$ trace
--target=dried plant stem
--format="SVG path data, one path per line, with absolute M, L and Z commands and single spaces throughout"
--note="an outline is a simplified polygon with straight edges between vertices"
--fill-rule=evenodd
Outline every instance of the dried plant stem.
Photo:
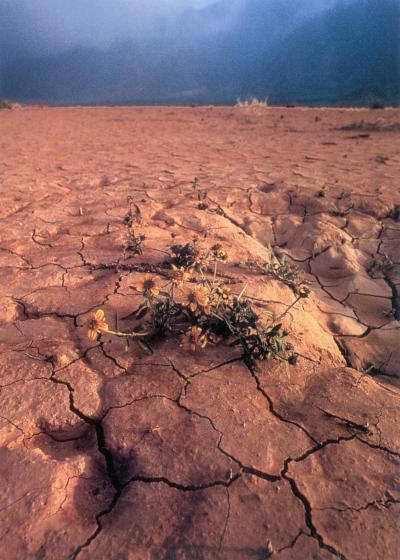
M 282 319 L 296 304 L 301 298 L 302 300 L 302 296 L 298 296 L 286 309 L 282 314 L 275 319 L 276 322 Z
M 104 331 L 101 332 L 104 334 L 111 334 L 115 336 L 125 338 L 127 337 L 132 338 L 149 336 L 152 333 L 148 332 L 138 333 L 136 332 L 128 333 L 110 330 Z
M 241 298 L 244 294 L 246 290 L 248 285 L 246 284 L 240 293 L 238 297 L 238 301 L 240 301 Z
M 214 267 L 213 283 L 213 287 L 215 285 L 217 276 L 217 270 L 218 262 L 219 261 L 215 260 Z

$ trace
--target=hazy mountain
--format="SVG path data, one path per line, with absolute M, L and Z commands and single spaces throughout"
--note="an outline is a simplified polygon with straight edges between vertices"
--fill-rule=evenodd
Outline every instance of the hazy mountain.
M 27 102 L 72 103 L 232 103 L 239 97 L 256 96 L 277 103 L 302 103 L 367 104 L 374 101 L 393 103 L 399 101 L 399 74 L 400 6 L 397 0 L 361 0 L 321 1 L 287 0 L 219 0 L 180 10 L 175 19 L 152 17 L 150 31 L 112 39 L 110 33 L 106 42 L 88 41 L 78 34 L 72 46 L 62 46 L 58 40 L 52 48 L 29 34 L 29 22 L 14 10 L 14 20 L 9 17 L 0 41 L 0 96 Z M 12 31 L 16 24 L 24 30 L 17 42 Z

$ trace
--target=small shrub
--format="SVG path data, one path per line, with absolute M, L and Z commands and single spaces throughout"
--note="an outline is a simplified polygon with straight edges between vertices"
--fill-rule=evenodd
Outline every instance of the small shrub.
M 133 202 L 133 198 L 129 195 L 128 200 L 128 211 L 124 218 L 123 222 L 127 231 L 127 236 L 124 248 L 124 254 L 126 257 L 126 253 L 130 253 L 134 255 L 143 255 L 143 245 L 146 238 L 144 234 L 141 233 L 137 234 L 134 228 L 134 224 L 141 224 L 141 212 L 139 206 Z
M 268 107 L 268 98 L 263 99 L 265 100 L 260 100 L 255 97 L 250 98 L 242 100 L 241 98 L 237 98 L 236 105 L 237 107 L 246 108 L 263 108 Z
M 0 109 L 12 109 L 12 102 L 9 101 L 4 99 L 0 99 Z
M 250 300 L 245 297 L 244 290 L 238 295 L 232 294 L 231 289 L 218 278 L 218 263 L 227 261 L 227 254 L 219 243 L 202 252 L 196 246 L 195 241 L 184 245 L 175 245 L 170 248 L 169 278 L 163 286 L 160 277 L 147 273 L 133 289 L 142 294 L 142 302 L 135 314 L 135 319 L 142 322 L 139 330 L 129 332 L 113 331 L 109 329 L 102 310 L 98 310 L 90 317 L 86 326 L 88 334 L 93 340 L 103 333 L 125 338 L 127 344 L 132 340 L 141 341 L 146 347 L 150 347 L 151 341 L 158 337 L 175 336 L 180 339 L 180 344 L 185 350 L 192 351 L 224 341 L 232 346 L 240 346 L 242 350 L 242 357 L 249 367 L 255 367 L 258 361 L 272 359 L 285 363 L 296 364 L 297 356 L 292 345 L 287 338 L 289 333 L 282 329 L 281 319 L 301 297 L 306 297 L 302 291 L 277 320 L 269 312 L 262 319 L 253 308 Z M 205 267 L 214 265 L 212 279 L 205 276 Z

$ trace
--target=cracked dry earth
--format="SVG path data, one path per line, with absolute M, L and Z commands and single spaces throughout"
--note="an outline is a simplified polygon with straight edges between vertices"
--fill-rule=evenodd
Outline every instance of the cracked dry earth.
M 184 559 L 369 560 L 398 558 L 399 538 L 400 256 L 398 111 L 205 108 L 164 108 L 27 108 L 1 112 L 0 341 L 0 558 L 5 559 L 88 559 L 139 560 Z M 277 281 L 234 265 L 249 258 L 265 258 L 267 243 L 302 269 L 311 289 L 311 297 L 296 304 L 284 320 L 300 359 L 287 371 L 275 363 L 263 363 L 257 372 L 249 370 L 232 348 L 221 345 L 188 355 L 172 340 L 157 344 L 151 357 L 134 345 L 127 354 L 121 341 L 105 337 L 89 344 L 81 327 L 88 311 L 102 307 L 111 323 L 117 311 L 122 329 L 131 326 L 127 317 L 140 302 L 132 287 L 146 270 L 158 270 L 174 234 L 177 243 L 205 234 L 204 247 L 219 241 L 228 249 L 230 261 L 219 270 L 236 294 L 245 287 L 260 315 L 269 309 L 279 314 L 294 299 L 290 289 Z M 143 256 L 122 260 L 125 231 L 122 224 L 128 194 L 140 205 L 147 240 Z M 211 200 L 208 210 L 199 210 L 192 182 L 195 176 Z M 119 269 L 103 266 L 120 261 Z M 326 196 L 315 196 L 325 186 Z

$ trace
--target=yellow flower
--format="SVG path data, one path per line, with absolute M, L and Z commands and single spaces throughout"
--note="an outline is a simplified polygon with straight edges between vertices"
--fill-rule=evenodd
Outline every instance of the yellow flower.
M 307 286 L 303 285 L 302 285 L 298 288 L 297 292 L 299 297 L 303 298 L 307 298 L 309 296 L 310 292 L 309 288 Z
M 157 296 L 160 291 L 160 278 L 151 274 L 146 274 L 143 279 L 138 282 L 136 286 L 136 290 L 147 295 Z
M 96 311 L 91 313 L 88 319 L 85 324 L 86 332 L 89 340 L 95 341 L 100 333 L 104 332 L 108 332 L 109 327 L 105 319 L 105 313 L 101 308 Z
M 206 307 L 208 304 L 208 297 L 206 289 L 202 286 L 196 287 L 189 286 L 185 289 L 182 304 L 189 308 L 192 312 L 196 312 L 200 307 Z
M 192 326 L 186 333 L 183 337 L 182 340 L 181 346 L 186 350 L 196 351 L 196 347 L 203 348 L 207 345 L 207 338 L 200 327 Z
M 176 286 L 182 285 L 183 284 L 187 281 L 189 280 L 190 276 L 189 272 L 183 267 L 178 267 L 173 264 L 172 265 L 172 283 Z

